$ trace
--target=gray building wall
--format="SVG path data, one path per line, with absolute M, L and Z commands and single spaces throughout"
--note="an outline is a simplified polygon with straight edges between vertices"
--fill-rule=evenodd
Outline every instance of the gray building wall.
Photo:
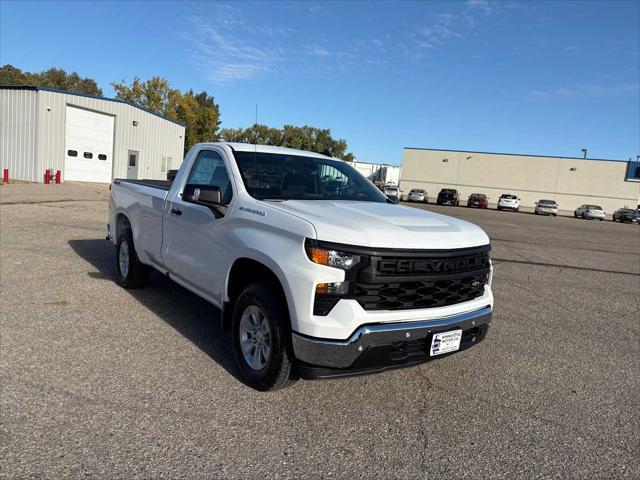
M 6 90 L 0 89 L 0 169 L 9 168 L 10 178 L 35 182 L 37 169 L 36 163 L 37 105 L 37 92 L 26 90 Z
M 572 210 L 585 203 L 599 204 L 609 213 L 624 206 L 635 207 L 640 200 L 640 182 L 625 181 L 627 163 L 623 161 L 598 160 L 563 157 L 551 157 L 462 151 L 404 148 L 401 187 L 405 193 L 412 188 L 424 188 L 434 200 L 441 188 L 457 188 L 461 194 L 461 204 L 472 193 L 486 193 L 490 198 L 490 203 L 495 204 L 502 193 L 512 193 L 519 196 L 523 207 L 534 207 L 536 201 L 543 198 L 557 200 L 561 210 Z
M 166 179 L 166 171 L 162 171 L 163 158 L 168 159 L 165 170 L 179 168 L 183 158 L 185 127 L 129 104 L 113 100 L 41 89 L 36 90 L 0 89 L 0 111 L 1 127 L 0 168 L 10 168 L 10 179 L 43 182 L 45 169 L 61 170 L 64 181 L 66 106 L 78 107 L 114 116 L 113 177 L 127 178 L 128 150 L 139 151 L 138 178 Z M 132 125 L 135 120 L 138 126 Z

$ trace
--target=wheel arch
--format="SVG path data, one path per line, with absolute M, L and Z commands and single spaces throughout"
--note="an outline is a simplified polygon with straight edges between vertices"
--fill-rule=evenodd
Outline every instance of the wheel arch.
M 120 212 L 116 214 L 115 229 L 115 234 L 114 241 L 117 243 L 119 237 L 123 232 L 128 230 L 132 231 L 131 223 L 129 219 L 125 213 Z
M 272 268 L 263 261 L 248 257 L 240 257 L 235 260 L 232 265 L 227 276 L 225 291 L 225 296 L 226 300 L 223 302 L 222 321 L 222 325 L 223 329 L 230 329 L 233 312 L 233 306 L 238 296 L 246 286 L 252 283 L 263 281 L 267 282 L 276 289 L 282 301 L 284 301 L 289 315 L 289 323 L 294 314 L 292 307 L 292 303 L 288 297 L 285 287 L 287 284 L 283 274 L 276 268 Z

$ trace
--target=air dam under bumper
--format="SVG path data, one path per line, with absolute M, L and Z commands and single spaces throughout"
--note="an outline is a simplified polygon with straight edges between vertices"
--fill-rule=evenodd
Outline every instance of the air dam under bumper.
M 491 306 L 475 311 L 434 320 L 370 325 L 361 326 L 346 340 L 340 341 L 308 337 L 294 332 L 292 336 L 293 347 L 295 355 L 300 362 L 299 368 L 302 378 L 318 378 L 364 374 L 412 365 L 448 355 L 429 356 L 432 334 L 460 328 L 463 332 L 459 351 L 469 348 L 483 340 L 490 325 L 492 314 Z

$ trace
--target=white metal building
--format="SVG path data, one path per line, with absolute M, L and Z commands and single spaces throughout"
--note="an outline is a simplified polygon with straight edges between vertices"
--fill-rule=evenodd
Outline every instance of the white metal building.
M 168 169 L 178 169 L 183 157 L 185 127 L 179 124 L 134 105 L 118 100 L 39 87 L 12 87 L 0 86 L 0 169 L 9 169 L 9 179 L 43 183 L 46 170 L 61 171 L 62 180 L 108 183 L 114 178 L 149 179 L 165 179 Z
M 363 162 L 353 161 L 352 166 L 370 180 L 373 181 L 380 181 L 383 183 L 392 183 L 397 185 L 400 181 L 401 167 L 385 164 L 367 163 Z

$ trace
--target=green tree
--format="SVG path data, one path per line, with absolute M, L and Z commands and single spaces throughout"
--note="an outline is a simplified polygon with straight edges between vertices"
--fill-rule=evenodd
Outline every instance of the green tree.
M 47 87 L 94 95 L 98 96 L 102 96 L 102 91 L 98 86 L 95 80 L 87 77 L 82 77 L 76 72 L 67 73 L 64 69 L 51 67 L 50 69 L 37 73 L 29 72 L 24 72 L 20 69 L 9 64 L 0 67 L 0 85 L 25 86 L 36 86 Z
M 173 120 L 177 120 L 177 113 L 180 96 L 180 91 L 171 88 L 168 81 L 160 77 L 153 77 L 145 82 L 141 81 L 139 77 L 134 77 L 133 82 L 128 86 L 123 79 L 120 83 L 112 83 L 111 85 L 116 93 L 116 99 L 132 103 L 164 116 Z
M 246 129 L 241 128 L 233 129 L 222 129 L 220 135 L 223 140 L 232 142 L 253 143 L 287 147 L 326 154 L 349 161 L 355 160 L 353 154 L 347 151 L 347 142 L 343 139 L 334 139 L 329 129 L 319 129 L 315 127 L 307 126 L 300 127 L 291 125 L 284 125 L 282 129 L 273 128 L 260 124 L 256 124 Z

